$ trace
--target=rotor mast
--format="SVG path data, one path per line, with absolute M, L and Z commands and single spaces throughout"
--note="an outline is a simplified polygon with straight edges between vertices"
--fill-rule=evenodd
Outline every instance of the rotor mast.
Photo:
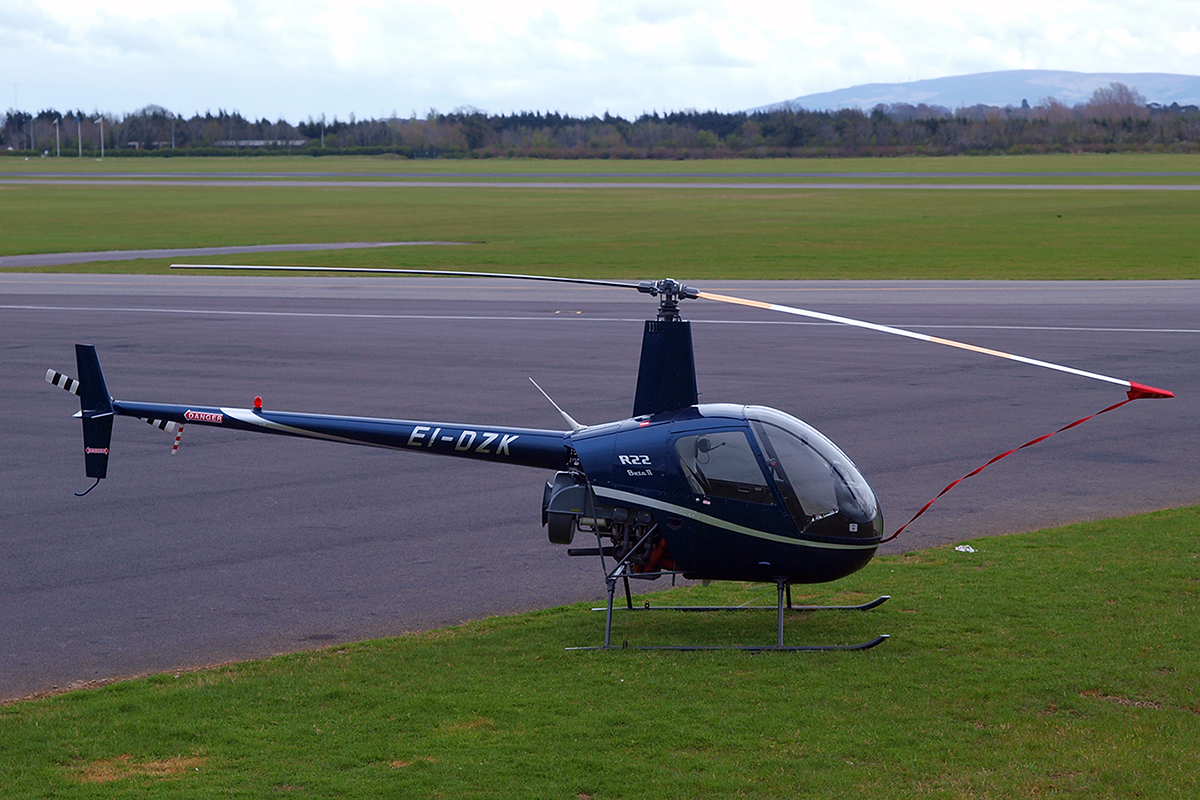
M 645 322 L 633 416 L 638 417 L 687 408 L 698 403 L 698 395 L 690 323 L 680 318 L 679 303 L 682 299 L 698 298 L 699 292 L 670 278 L 656 281 L 641 282 L 637 286 L 638 291 L 660 298 L 657 319 Z

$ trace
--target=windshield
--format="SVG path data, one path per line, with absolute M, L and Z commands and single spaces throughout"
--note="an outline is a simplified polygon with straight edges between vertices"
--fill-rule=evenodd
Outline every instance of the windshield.
M 771 476 L 801 530 L 814 521 L 841 511 L 850 521 L 868 523 L 877 516 L 877 504 L 873 492 L 851 460 L 828 439 L 813 428 L 794 417 L 766 407 L 748 406 L 745 412 L 768 464 Z

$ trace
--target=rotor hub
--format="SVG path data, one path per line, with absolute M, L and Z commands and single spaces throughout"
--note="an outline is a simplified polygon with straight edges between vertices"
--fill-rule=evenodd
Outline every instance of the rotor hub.
M 668 278 L 655 281 L 642 281 L 636 286 L 639 292 L 646 293 L 660 298 L 660 303 L 658 311 L 658 319 L 662 321 L 680 321 L 679 302 L 684 299 L 694 299 L 699 297 L 698 291 L 673 279 Z

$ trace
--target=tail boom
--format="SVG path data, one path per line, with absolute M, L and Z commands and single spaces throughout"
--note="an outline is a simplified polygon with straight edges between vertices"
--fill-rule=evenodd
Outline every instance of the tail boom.
M 415 450 L 436 454 L 493 461 L 547 469 L 565 469 L 569 459 L 569 433 L 560 431 L 404 420 L 273 411 L 247 408 L 154 404 L 114 400 L 116 415 L 169 421 L 177 423 L 315 439 L 399 450 Z

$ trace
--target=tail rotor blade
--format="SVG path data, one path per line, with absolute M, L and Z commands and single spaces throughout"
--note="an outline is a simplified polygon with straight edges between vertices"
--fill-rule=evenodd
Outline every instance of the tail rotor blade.
M 79 395 L 79 381 L 69 377 L 52 369 L 47 369 L 45 380 L 49 383 L 73 394 Z
M 1121 386 L 1127 391 L 1130 399 L 1151 398 L 1170 398 L 1174 396 L 1172 392 L 1117 378 L 1044 361 L 894 327 L 794 307 L 699 291 L 697 296 L 709 300 L 779 312 L 839 324 L 862 328 L 878 332 L 951 347 L 1010 360 Z

